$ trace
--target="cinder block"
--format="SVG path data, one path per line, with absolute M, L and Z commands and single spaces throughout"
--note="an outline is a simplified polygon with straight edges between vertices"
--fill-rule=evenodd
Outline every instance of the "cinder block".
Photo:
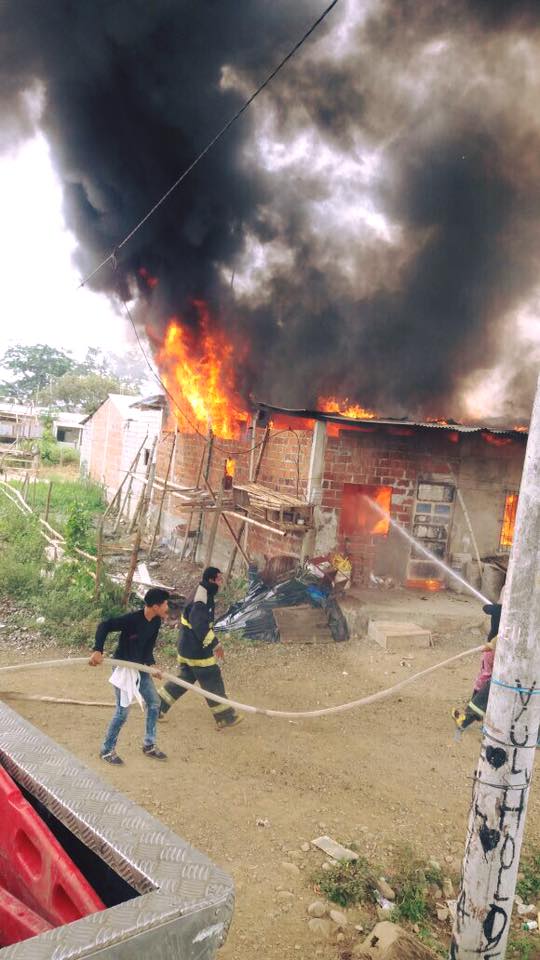
M 368 626 L 368 638 L 373 640 L 389 653 L 402 653 L 412 649 L 429 648 L 432 644 L 432 639 L 430 631 L 414 623 L 370 620 Z

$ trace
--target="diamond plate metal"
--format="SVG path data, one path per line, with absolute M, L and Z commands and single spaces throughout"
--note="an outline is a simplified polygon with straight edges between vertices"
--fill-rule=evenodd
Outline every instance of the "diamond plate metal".
M 141 895 L 111 908 L 0 951 L 0 960 L 71 960 L 93 957 L 132 960 L 137 957 L 159 960 L 213 960 L 226 935 L 232 916 L 234 897 L 232 880 L 211 862 L 148 813 L 108 785 L 75 757 L 4 704 L 0 703 L 0 762 L 17 782 L 47 807 L 65 826 Z

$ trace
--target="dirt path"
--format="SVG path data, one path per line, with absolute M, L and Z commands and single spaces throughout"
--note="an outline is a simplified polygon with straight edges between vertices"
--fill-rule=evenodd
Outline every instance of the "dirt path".
M 308 931 L 306 907 L 315 898 L 309 876 L 324 858 L 316 852 L 301 853 L 301 844 L 325 832 L 343 842 L 354 841 L 369 858 L 387 866 L 407 843 L 420 855 L 437 858 L 448 871 L 458 871 L 464 840 L 473 771 L 478 753 L 479 733 L 472 730 L 460 745 L 454 743 L 450 707 L 466 699 L 477 664 L 473 658 L 410 686 L 400 697 L 343 715 L 312 721 L 289 722 L 248 716 L 241 727 L 217 735 L 204 701 L 189 694 L 171 712 L 169 722 L 159 727 L 159 744 L 170 756 L 162 766 L 141 756 L 142 714 L 134 707 L 118 747 L 127 765 L 119 770 L 105 765 L 96 756 L 110 714 L 107 709 L 9 701 L 19 712 L 205 853 L 234 877 L 238 899 L 233 926 L 219 960 L 238 960 L 257 955 L 263 960 L 321 957 L 325 960 L 346 956 L 345 945 L 319 944 Z M 300 709 L 341 703 L 395 682 L 409 672 L 399 659 L 358 641 L 340 645 L 292 647 L 233 647 L 224 666 L 229 693 L 246 702 L 290 709 Z M 107 671 L 73 665 L 51 671 L 10 674 L 0 678 L 1 691 L 19 691 L 85 699 L 112 699 Z M 415 652 L 413 672 L 457 652 L 456 646 L 443 643 L 433 650 Z M 537 842 L 540 836 L 540 803 L 534 786 L 529 810 L 528 843 Z M 300 875 L 293 878 L 281 867 L 284 860 L 299 865 Z M 14 662 L 16 653 L 0 648 L 0 664 Z M 47 659 L 66 654 L 65 647 L 40 654 Z M 31 651 L 24 651 L 18 658 L 32 660 Z M 294 897 L 278 896 L 280 890 L 289 890 Z M 257 819 L 270 821 L 268 826 L 257 826 Z

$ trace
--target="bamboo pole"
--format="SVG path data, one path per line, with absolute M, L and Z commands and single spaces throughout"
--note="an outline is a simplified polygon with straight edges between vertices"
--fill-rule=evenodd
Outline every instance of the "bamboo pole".
M 254 451 L 256 434 L 253 430 L 252 444 L 253 448 L 250 466 L 250 475 L 249 473 L 250 482 L 256 482 L 259 474 L 270 433 L 270 425 L 267 424 L 259 452 L 256 465 L 253 471 L 253 461 L 252 459 Z M 232 550 L 231 554 L 229 558 L 225 575 L 225 583 L 229 582 L 237 555 L 237 548 L 235 544 Z M 239 530 L 239 538 L 241 538 L 244 531 L 247 529 L 245 519 Z M 244 548 L 247 552 L 247 537 L 244 542 Z
M 208 485 L 208 479 L 210 472 L 214 438 L 213 432 L 209 428 L 207 451 L 208 449 L 207 460 L 204 472 L 203 479 L 205 484 Z M 197 530 L 194 540 L 192 551 L 192 558 L 195 563 L 197 560 L 197 553 L 202 536 L 203 510 L 200 509 Z M 212 494 L 214 501 L 216 497 Z
M 52 480 L 49 480 L 49 484 L 46 502 L 44 520 L 45 524 L 48 521 L 50 508 L 52 490 L 53 484 Z
M 113 530 L 114 534 L 118 531 L 119 525 L 127 502 L 129 497 L 133 480 L 133 471 L 137 469 L 139 458 L 148 436 L 148 432 L 147 432 L 130 465 L 121 482 L 116 494 L 120 499 L 120 504 L 119 511 L 117 515 Z M 123 502 L 121 498 L 121 493 L 124 485 L 129 476 L 128 488 Z
M 479 760 L 475 775 L 463 864 L 462 885 L 458 900 L 450 954 L 453 960 L 484 960 L 505 955 L 513 904 L 540 721 L 540 645 L 538 641 L 538 624 L 540 620 L 540 402 L 540 378 L 531 422 L 519 497 L 514 539 L 509 564 L 499 635 Z
M 165 498 L 167 494 L 167 485 L 175 453 L 178 431 L 177 426 L 174 433 L 173 441 L 167 467 L 166 474 L 155 527 L 148 553 L 148 558 L 151 557 L 159 531 Z
M 223 481 L 220 486 L 216 500 L 216 507 L 215 512 L 212 518 L 212 525 L 210 529 L 207 546 L 204 566 L 208 567 L 211 562 L 220 517 L 222 514 L 223 490 Z
M 126 607 L 128 602 L 141 544 L 151 495 L 153 480 L 156 465 L 154 459 L 154 454 L 157 441 L 156 437 L 153 442 L 148 463 L 147 480 L 144 488 L 140 511 L 139 512 L 139 523 L 133 546 L 128 572 L 126 578 L 122 601 L 123 606 Z
M 235 533 L 227 517 L 222 514 L 223 520 L 227 527 L 231 536 L 235 543 L 247 566 L 249 567 L 250 562 L 249 558 L 241 544 L 239 539 Z M 212 497 L 216 500 L 216 496 L 207 478 L 205 478 L 205 483 Z
M 94 597 L 96 600 L 99 598 L 103 568 L 103 519 L 102 517 L 97 528 L 96 547 L 97 556 L 96 563 Z
M 233 517 L 233 518 L 242 520 L 242 525 L 249 524 L 259 527 L 279 536 L 285 536 L 288 531 L 283 531 L 257 520 L 234 511 L 228 510 L 223 510 L 223 515 Z M 239 537 L 242 532 L 242 527 L 239 532 Z
M 191 529 L 191 525 L 194 513 L 194 509 L 191 509 L 188 520 L 184 537 L 182 548 L 180 555 L 180 559 L 183 560 L 186 552 Z M 206 443 L 202 452 L 197 474 L 196 483 L 196 488 L 197 488 L 201 478 L 206 452 Z

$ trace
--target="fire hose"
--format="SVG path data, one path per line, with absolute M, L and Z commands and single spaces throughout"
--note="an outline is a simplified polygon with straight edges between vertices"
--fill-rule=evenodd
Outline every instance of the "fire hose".
M 181 679 L 173 674 L 161 671 L 156 667 L 113 658 L 106 659 L 102 662 L 114 666 L 126 667 L 155 676 L 157 670 L 162 679 L 189 690 L 206 699 L 231 706 L 244 713 L 257 714 L 283 719 L 309 719 L 342 713 L 386 699 L 417 680 L 473 654 L 481 652 L 484 648 L 483 644 L 464 651 L 408 677 L 394 685 L 377 692 L 343 704 L 314 710 L 302 711 L 292 711 L 278 710 L 244 704 L 231 699 L 222 697 Z M 88 665 L 88 658 L 84 657 L 24 663 L 0 667 L 0 674 L 22 670 L 47 668 L 84 663 Z

